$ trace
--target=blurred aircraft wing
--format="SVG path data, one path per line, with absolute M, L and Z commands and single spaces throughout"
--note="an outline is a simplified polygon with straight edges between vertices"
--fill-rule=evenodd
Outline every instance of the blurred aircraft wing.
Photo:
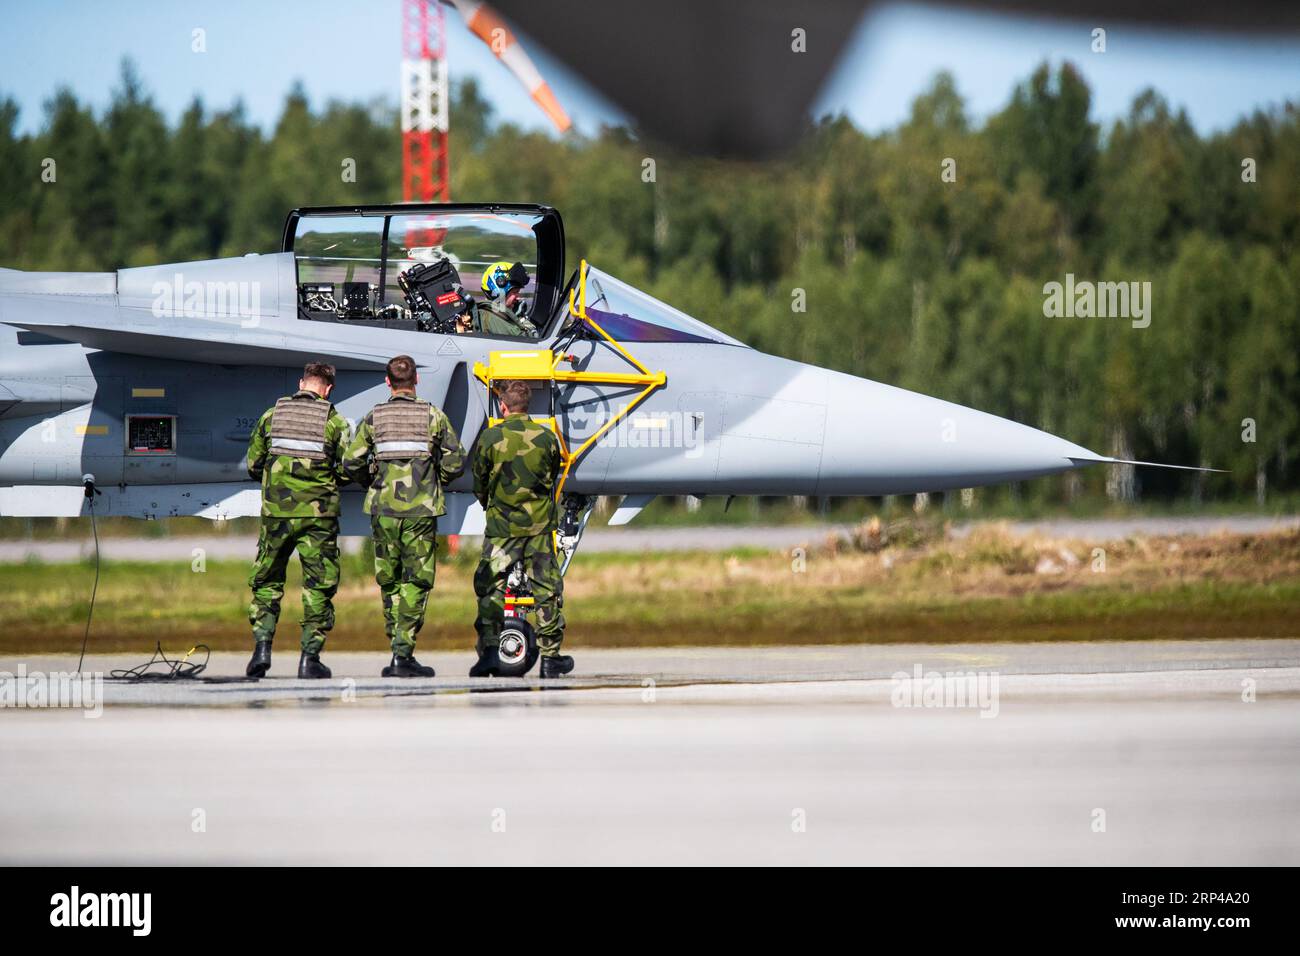
M 654 138 L 695 153 L 759 157 L 779 152 L 799 137 L 809 107 L 866 7 L 860 0 L 821 0 L 807 3 L 788 0 L 749 0 L 727 3 L 716 0 L 658 0 L 654 3 L 608 0 L 598 5 L 572 0 L 493 0 L 494 7 L 634 118 L 641 129 Z M 805 30 L 808 52 L 793 52 L 791 30 Z
M 810 108 L 863 15 L 878 4 L 867 0 L 611 0 L 595 5 L 583 0 L 493 0 L 493 6 L 627 113 L 648 137 L 692 153 L 758 159 L 778 154 L 798 140 L 807 126 Z M 1095 25 L 1125 22 L 1175 28 L 1273 32 L 1300 30 L 1300 5 L 1291 0 L 1150 0 L 1140 4 L 1125 0 L 958 0 L 950 5 L 1042 17 L 1061 17 Z M 794 30 L 802 30 L 807 52 L 794 52 Z

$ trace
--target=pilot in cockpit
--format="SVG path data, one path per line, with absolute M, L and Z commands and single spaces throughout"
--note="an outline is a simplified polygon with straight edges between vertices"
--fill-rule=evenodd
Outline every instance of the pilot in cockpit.
M 483 332 L 496 335 L 537 337 L 538 331 L 527 317 L 528 303 L 522 299 L 521 292 L 528 282 L 528 275 L 522 263 L 503 261 L 494 262 L 483 271 L 482 288 L 485 298 L 481 301 L 468 300 L 469 307 L 457 320 L 457 332 Z

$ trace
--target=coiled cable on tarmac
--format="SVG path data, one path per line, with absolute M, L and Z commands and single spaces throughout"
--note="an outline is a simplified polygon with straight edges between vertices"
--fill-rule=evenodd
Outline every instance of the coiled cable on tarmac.
M 131 668 L 110 670 L 109 676 L 114 679 L 136 681 L 154 681 L 188 679 L 195 679 L 206 669 L 211 652 L 206 644 L 195 645 L 183 658 L 177 659 L 168 658 L 159 641 L 154 655 L 149 661 Z M 189 662 L 190 656 L 200 649 L 206 654 L 203 662 Z M 152 670 L 156 667 L 162 668 L 158 670 Z

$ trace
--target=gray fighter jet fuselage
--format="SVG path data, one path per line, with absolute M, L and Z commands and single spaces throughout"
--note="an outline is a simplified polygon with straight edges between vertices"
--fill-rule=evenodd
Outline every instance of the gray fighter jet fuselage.
M 291 213 L 281 253 L 94 273 L 0 273 L 0 515 L 83 515 L 83 476 L 90 474 L 103 494 L 97 512 L 142 517 L 256 515 L 260 493 L 243 466 L 250 432 L 265 408 L 294 391 L 305 361 L 326 361 L 339 369 L 332 402 L 353 423 L 386 397 L 384 363 L 399 353 L 413 356 L 419 368 L 419 395 L 445 409 L 468 448 L 495 411 L 486 380 L 522 355 L 525 365 L 541 356 L 559 371 L 553 381 L 537 380 L 535 415 L 552 419 L 574 457 L 564 490 L 572 494 L 629 496 L 614 520 L 625 522 L 654 495 L 877 495 L 938 491 L 1028 479 L 1110 459 L 1040 430 L 914 392 L 759 352 L 585 264 L 565 282 L 563 228 L 557 212 L 544 206 L 443 204 L 304 209 Z M 495 259 L 524 261 L 530 272 L 528 295 L 537 338 L 442 331 L 398 289 L 398 278 L 415 264 L 446 259 L 466 278 Z M 439 530 L 474 533 L 483 519 L 464 475 L 450 486 L 448 517 Z M 345 493 L 344 533 L 364 533 L 357 488 Z M 707 314 L 708 303 L 692 303 L 692 313 Z

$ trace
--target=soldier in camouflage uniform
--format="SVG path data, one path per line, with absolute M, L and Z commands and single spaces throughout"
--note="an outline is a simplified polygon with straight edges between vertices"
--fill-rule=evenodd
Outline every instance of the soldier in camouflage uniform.
M 299 678 L 327 678 L 332 675 L 319 656 L 327 634 L 334 624 L 333 600 L 340 578 L 338 535 L 340 507 L 339 486 L 348 482 L 340 469 L 350 427 L 328 400 L 335 378 L 334 366 L 312 362 L 306 366 L 295 395 L 280 400 L 262 415 L 252 433 L 247 458 L 247 473 L 262 485 L 262 504 L 257 556 L 249 582 L 253 597 L 248 612 L 256 647 L 245 673 L 258 679 L 270 669 L 272 644 L 283 596 L 287 563 L 296 549 L 302 569 L 303 616 Z
M 478 604 L 477 630 L 479 659 L 469 676 L 487 676 L 495 673 L 496 640 L 503 618 L 505 587 L 513 564 L 522 560 L 532 588 L 537 616 L 541 678 L 559 677 L 573 669 L 573 657 L 559 655 L 563 637 L 562 580 L 554 546 L 557 511 L 554 494 L 561 467 L 559 442 L 553 433 L 527 416 L 530 388 L 524 381 L 502 381 L 495 386 L 506 417 L 483 432 L 474 451 L 473 472 L 475 494 L 486 513 L 484 550 L 474 581 Z
M 377 406 L 363 418 L 346 453 L 344 467 L 350 477 L 367 488 L 365 511 L 371 515 L 376 571 L 392 658 L 382 677 L 433 677 L 435 669 L 420 664 L 414 657 L 415 639 L 423 624 L 427 600 L 435 581 L 437 517 L 445 513 L 444 485 L 462 472 L 465 461 L 464 449 L 444 412 L 415 396 L 417 378 L 415 361 L 404 355 L 393 358 L 387 365 L 387 382 L 392 394 L 388 401 Z

